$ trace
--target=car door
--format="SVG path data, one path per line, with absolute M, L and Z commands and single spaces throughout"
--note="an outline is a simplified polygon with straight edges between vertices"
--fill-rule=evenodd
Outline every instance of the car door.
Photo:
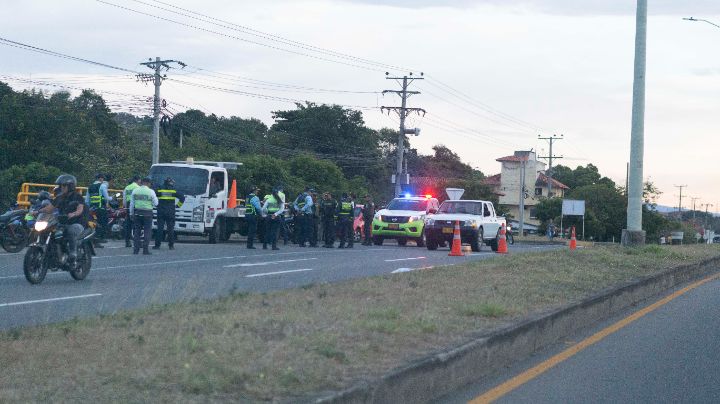
M 485 202 L 483 204 L 483 220 L 485 231 L 485 238 L 493 238 L 498 233 L 500 225 L 499 224 L 494 209 L 493 204 Z

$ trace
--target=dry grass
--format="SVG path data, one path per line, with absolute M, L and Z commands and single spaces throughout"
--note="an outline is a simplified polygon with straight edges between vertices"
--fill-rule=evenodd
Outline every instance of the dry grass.
M 238 294 L 212 302 L 175 304 L 109 316 L 0 333 L 0 402 L 61 401 L 137 402 L 142 401 L 274 401 L 305 397 L 319 391 L 343 388 L 363 379 L 374 377 L 433 350 L 460 342 L 479 332 L 486 332 L 539 311 L 550 309 L 584 297 L 610 286 L 682 264 L 720 255 L 717 246 L 648 247 L 626 251 L 618 247 L 596 247 L 569 252 L 565 249 L 540 253 L 503 256 L 479 262 L 332 284 L 322 284 L 269 294 Z

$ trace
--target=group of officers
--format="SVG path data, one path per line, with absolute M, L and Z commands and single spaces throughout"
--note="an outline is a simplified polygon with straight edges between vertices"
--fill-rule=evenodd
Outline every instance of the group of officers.
M 322 222 L 322 236 L 325 248 L 334 248 L 336 232 L 340 240 L 339 248 L 353 248 L 354 236 L 355 202 L 349 194 L 343 193 L 340 201 L 336 201 L 328 191 L 324 193 L 321 200 L 317 202 L 317 193 L 312 187 L 306 187 L 289 206 L 299 247 L 318 247 L 319 226 Z M 259 226 L 264 226 L 263 249 L 267 249 L 269 244 L 274 251 L 278 249 L 277 244 L 278 238 L 282 237 L 286 245 L 289 240 L 285 211 L 286 199 L 281 186 L 274 187 L 271 193 L 264 196 L 261 202 L 259 195 L 259 187 L 254 186 L 249 189 L 245 204 L 245 218 L 248 225 L 247 248 L 253 249 Z M 362 245 L 370 245 L 372 220 L 375 212 L 375 206 L 370 196 L 366 195 L 362 210 L 365 239 Z

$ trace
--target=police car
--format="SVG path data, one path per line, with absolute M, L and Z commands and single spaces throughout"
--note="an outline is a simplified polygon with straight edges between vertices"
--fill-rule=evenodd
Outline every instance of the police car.
M 382 245 L 385 239 L 396 239 L 398 244 L 402 246 L 406 245 L 408 240 L 414 240 L 419 247 L 425 247 L 424 220 L 427 214 L 437 212 L 439 205 L 438 200 L 431 195 L 417 196 L 405 195 L 404 197 L 396 198 L 391 201 L 386 208 L 379 211 L 374 216 L 372 228 L 372 237 L 374 245 Z

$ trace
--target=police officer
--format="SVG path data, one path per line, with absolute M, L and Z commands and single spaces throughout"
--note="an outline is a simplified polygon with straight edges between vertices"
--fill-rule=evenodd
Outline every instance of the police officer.
M 347 241 L 347 248 L 353 248 L 353 223 L 354 203 L 347 193 L 343 193 L 342 198 L 337 208 L 338 224 L 340 235 L 340 244 L 338 248 L 345 248 L 345 244 Z
M 157 190 L 158 203 L 157 210 L 157 231 L 155 239 L 155 244 L 153 249 L 159 249 L 164 238 L 165 227 L 167 230 L 167 237 L 168 245 L 170 250 L 174 249 L 175 234 L 174 229 L 175 223 L 176 207 L 181 206 L 185 199 L 185 195 L 175 189 L 175 182 L 173 178 L 167 177 L 164 181 L 162 188 Z
M 248 225 L 247 244 L 247 249 L 256 249 L 253 245 L 257 234 L 258 224 L 259 218 L 262 214 L 262 209 L 259 198 L 257 195 L 259 191 L 259 187 L 253 186 L 246 198 L 245 207 L 245 219 Z
M 311 190 L 311 196 L 313 204 L 312 207 L 312 212 L 309 219 L 310 229 L 310 239 L 309 237 L 310 247 L 314 248 L 318 247 L 318 237 L 319 217 L 318 206 L 317 195 L 315 190 Z
M 265 238 L 263 244 L 263 249 L 267 249 L 267 244 L 271 244 L 273 250 L 280 250 L 277 246 L 277 238 L 281 219 L 284 220 L 284 206 L 276 188 L 271 195 L 266 200 L 262 208 L 263 212 L 267 214 Z
M 320 203 L 320 213 L 323 225 L 324 247 L 327 248 L 333 248 L 334 244 L 336 228 L 335 225 L 335 218 L 337 207 L 337 202 L 332 198 L 331 193 L 325 192 Z
M 365 238 L 362 244 L 366 246 L 370 246 L 372 244 L 371 239 L 372 226 L 372 222 L 374 218 L 375 210 L 375 206 L 370 195 L 366 195 L 364 203 L 362 210 L 362 214 L 364 223 L 363 229 Z
M 141 178 L 139 175 L 134 175 L 131 180 L 129 184 L 124 188 L 123 193 L 123 206 L 127 209 L 130 205 L 130 200 L 132 193 L 134 189 L 140 186 L 140 182 Z M 124 226 L 125 236 L 125 247 L 132 247 L 131 238 L 132 234 L 133 224 L 132 215 L 128 214 L 126 218 Z
M 289 233 L 288 226 L 285 219 L 284 214 L 281 219 L 279 230 L 280 234 L 284 241 L 284 245 L 287 245 L 289 242 Z M 282 185 L 279 185 L 275 188 L 277 189 L 277 193 L 281 200 L 281 202 L 285 207 L 286 199 L 285 195 L 283 191 L 284 189 Z
M 88 188 L 85 199 L 85 203 L 96 213 L 97 225 L 97 242 L 101 243 L 105 241 L 108 223 L 107 211 L 110 207 L 109 204 L 110 198 L 108 194 L 108 185 L 105 181 L 105 174 L 99 173 L 95 175 L 95 180 Z
M 294 208 L 298 213 L 298 217 L 300 228 L 300 236 L 298 241 L 299 247 L 305 247 L 305 242 L 311 242 L 312 238 L 312 216 L 314 208 L 313 207 L 314 203 L 310 194 L 315 191 L 310 187 L 306 187 L 304 192 L 298 196 L 294 202 Z
M 130 203 L 130 215 L 133 216 L 134 226 L 133 230 L 134 236 L 134 247 L 133 254 L 138 254 L 141 246 L 141 233 L 142 235 L 142 242 L 143 254 L 148 255 L 152 254 L 148 250 L 152 229 L 153 211 L 153 207 L 158 205 L 158 199 L 155 193 L 149 186 L 152 182 L 151 178 L 146 177 L 142 179 L 140 186 L 132 191 Z

